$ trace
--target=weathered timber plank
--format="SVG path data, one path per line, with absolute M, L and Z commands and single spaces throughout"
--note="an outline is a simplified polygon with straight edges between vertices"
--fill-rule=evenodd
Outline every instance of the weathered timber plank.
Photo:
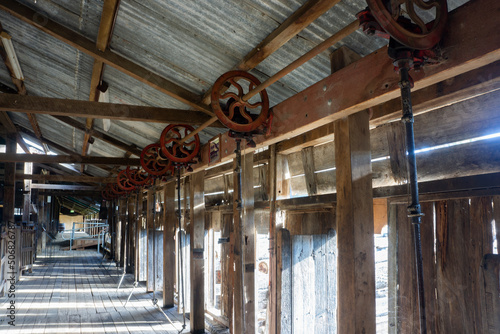
M 176 186 L 174 182 L 170 182 L 165 185 L 164 202 L 164 216 L 165 214 L 163 233 L 163 308 L 170 308 L 174 306 L 175 264 L 177 251 L 175 249 L 175 232 L 177 224 L 175 193 Z
M 90 117 L 100 119 L 112 119 L 132 121 L 163 123 L 182 123 L 194 125 L 200 125 L 207 121 L 210 117 L 198 111 L 163 108 L 147 106 L 141 106 L 121 104 L 104 103 L 93 101 L 88 101 L 64 99 L 12 94 L 0 94 L 0 111 L 4 111 L 61 116 L 82 117 Z M 211 125 L 213 127 L 223 127 L 219 121 Z
M 302 162 L 305 175 L 306 184 L 307 192 L 309 196 L 317 194 L 317 188 L 315 171 L 314 158 L 314 147 L 308 147 L 301 150 L 302 154 Z
M 469 223 L 469 202 L 466 198 L 462 200 L 452 200 L 444 202 L 439 202 L 438 208 L 437 229 L 437 277 L 439 320 L 438 324 L 440 332 L 446 333 L 451 332 L 474 333 L 473 317 L 467 305 L 475 301 L 466 299 L 466 294 L 469 284 L 469 280 L 468 269 L 469 265 L 468 261 L 464 263 L 464 259 L 467 259 L 468 243 L 464 243 L 466 236 L 466 230 Z
M 257 304 L 255 298 L 255 293 L 256 245 L 256 229 L 254 219 L 254 188 L 253 163 L 254 155 L 252 151 L 242 157 L 242 173 L 241 177 L 242 183 L 242 205 L 243 247 L 242 251 L 243 259 L 243 276 L 244 298 L 245 306 L 244 310 L 245 314 L 245 321 L 244 325 L 245 333 L 255 333 L 255 313 Z
M 139 159 L 120 158 L 110 157 L 99 157 L 89 156 L 85 157 L 79 156 L 66 156 L 58 155 L 54 156 L 50 155 L 22 154 L 10 153 L 0 153 L 0 162 L 23 162 L 46 163 L 80 163 L 100 165 L 120 165 L 127 166 L 125 165 L 136 166 L 140 164 Z
M 375 304 L 374 239 L 372 185 L 369 125 L 369 115 L 367 111 L 363 111 L 335 123 L 335 159 L 337 163 L 336 175 L 337 179 L 337 216 L 338 250 L 338 266 L 343 269 L 338 273 L 338 316 L 340 320 L 338 324 L 338 333 L 346 333 L 365 332 L 370 333 L 375 332 Z
M 293 295 L 292 287 L 292 243 L 290 233 L 285 229 L 279 229 L 277 233 L 277 291 L 278 315 L 280 315 L 278 322 L 278 334 L 292 334 L 292 324 L 293 320 L 292 313 L 292 293 Z
M 191 219 L 190 228 L 191 240 L 190 245 L 191 255 L 190 260 L 191 282 L 191 292 L 190 319 L 191 333 L 204 333 L 204 312 L 205 308 L 204 275 L 204 247 L 205 225 L 204 181 L 204 173 L 202 171 L 191 175 L 190 190 L 190 207 Z

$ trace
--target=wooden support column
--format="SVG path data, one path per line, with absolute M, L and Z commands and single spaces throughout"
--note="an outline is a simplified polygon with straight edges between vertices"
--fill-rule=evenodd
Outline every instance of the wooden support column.
M 205 224 L 204 180 L 204 171 L 192 174 L 190 185 L 190 211 L 191 215 L 190 232 L 190 245 L 191 255 L 190 259 L 191 287 L 190 320 L 191 333 L 205 333 L 204 318 L 205 305 L 204 296 L 204 246 Z
M 338 276 L 338 287 L 337 291 L 338 305 L 338 334 L 365 333 L 375 333 L 376 329 L 375 314 L 375 285 L 374 244 L 373 235 L 374 231 L 373 212 L 371 158 L 369 128 L 369 111 L 363 111 L 338 121 L 334 124 L 337 191 Z
M 154 240 L 153 235 L 153 227 L 154 223 L 153 214 L 154 207 L 153 198 L 153 191 L 154 191 L 151 187 L 147 192 L 147 200 L 146 221 L 147 239 L 147 259 L 146 257 L 147 265 L 147 269 L 146 288 L 148 292 L 152 292 L 154 288 L 154 280 L 153 269 L 154 263 L 153 244 Z
M 119 210 L 120 236 L 119 234 L 120 240 L 120 259 L 119 266 L 123 268 L 126 264 L 127 241 L 125 237 L 126 233 L 125 231 L 128 227 L 126 223 L 127 221 L 127 198 L 120 198 L 119 203 Z
M 253 152 L 242 156 L 242 205 L 243 213 L 242 217 L 243 233 L 243 269 L 244 271 L 243 278 L 245 313 L 244 333 L 254 334 L 256 321 L 255 316 L 256 303 L 255 286 L 255 248 L 256 242 L 255 238 L 254 207 L 253 156 Z
M 275 334 L 279 333 L 277 327 L 280 311 L 278 308 L 277 299 L 277 269 L 276 242 L 277 238 L 276 227 L 276 202 L 277 194 L 276 187 L 277 181 L 276 177 L 277 173 L 277 155 L 276 144 L 269 146 L 270 154 L 270 160 L 268 173 L 269 187 L 270 218 L 269 227 L 269 250 L 270 254 L 269 261 L 270 266 L 269 275 L 270 286 L 269 287 L 270 292 L 268 301 L 269 317 L 269 334 Z
M 175 196 L 176 184 L 175 182 L 168 182 L 164 189 L 164 212 L 163 245 L 163 308 L 170 308 L 174 306 L 175 264 L 176 259 L 175 257 L 176 253 L 175 244 L 175 231 L 177 223 L 176 208 Z
M 126 272 L 129 273 L 134 273 L 133 268 L 135 268 L 135 233 L 136 211 L 135 205 L 136 203 L 136 195 L 132 195 L 128 198 L 127 205 L 127 216 L 126 218 L 128 222 L 127 247 L 127 258 L 126 267 L 127 265 Z

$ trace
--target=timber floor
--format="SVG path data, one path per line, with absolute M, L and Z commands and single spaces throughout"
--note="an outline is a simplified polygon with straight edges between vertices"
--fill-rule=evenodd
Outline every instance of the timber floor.
M 32 273 L 26 273 L 16 287 L 14 302 L 16 307 L 15 327 L 8 324 L 7 310 L 11 300 L 6 296 L 0 298 L 0 333 L 169 333 L 178 333 L 182 326 L 182 317 L 175 308 L 164 311 L 174 324 L 169 323 L 164 314 L 152 305 L 152 293 L 147 293 L 144 284 L 139 285 L 134 291 L 128 304 L 124 308 L 124 303 L 132 290 L 133 276 L 129 274 L 126 275 L 119 291 L 115 290 L 123 272 L 105 261 L 101 264 L 102 256 L 94 250 L 76 251 L 63 251 L 57 250 L 51 256 L 43 255 L 38 257 Z M 189 332 L 189 319 L 186 323 L 187 327 L 183 333 Z M 156 295 L 161 306 L 161 292 Z

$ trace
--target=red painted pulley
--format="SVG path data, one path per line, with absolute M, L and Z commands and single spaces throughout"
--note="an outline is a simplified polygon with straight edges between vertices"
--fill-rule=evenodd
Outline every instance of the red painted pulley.
M 108 183 L 102 192 L 102 195 L 105 200 L 110 201 L 116 198 L 117 196 L 117 195 L 113 193 L 111 189 L 112 189 L 112 184 L 110 183 Z
M 127 191 L 123 190 L 116 184 L 112 184 L 110 190 L 110 192 L 114 194 L 114 195 L 118 197 L 118 196 L 122 196 L 127 194 Z
M 153 176 L 161 176 L 166 175 L 169 173 L 173 173 L 173 169 L 172 162 L 168 158 L 163 155 L 159 144 L 155 143 L 147 146 L 142 150 L 140 160 L 141 165 L 147 173 Z
M 371 13 L 383 29 L 396 40 L 400 43 L 414 49 L 424 50 L 433 48 L 440 40 L 446 24 L 448 12 L 447 4 L 447 0 L 394 0 L 390 1 L 384 0 L 366 0 Z M 421 16 L 422 14 L 435 17 L 432 21 L 425 23 Z
M 117 176 L 117 184 L 120 189 L 129 192 L 135 190 L 136 186 L 132 183 L 128 176 L 127 177 L 126 169 L 120 171 Z
M 136 186 L 146 186 L 151 184 L 152 179 L 150 175 L 142 168 L 130 168 L 130 166 L 127 166 L 126 171 L 127 177 L 129 178 L 130 182 Z
M 231 71 L 224 74 L 216 80 L 212 88 L 211 101 L 212 109 L 220 122 L 230 129 L 237 132 L 248 133 L 254 131 L 266 123 L 269 117 L 269 99 L 266 91 L 262 90 L 256 95 L 252 97 L 247 101 L 243 97 L 260 84 L 260 81 L 252 75 L 243 71 Z
M 180 163 L 182 164 L 192 162 L 197 155 L 200 149 L 200 139 L 198 134 L 194 135 L 194 137 L 189 139 L 184 142 L 184 138 L 195 129 L 188 125 L 181 124 L 175 125 L 172 124 L 166 127 L 163 131 L 160 138 L 160 144 L 162 153 L 170 160 L 174 163 Z
M 103 199 L 107 201 L 111 201 L 113 198 L 113 197 L 110 193 L 109 195 L 109 190 L 104 189 L 101 193 Z

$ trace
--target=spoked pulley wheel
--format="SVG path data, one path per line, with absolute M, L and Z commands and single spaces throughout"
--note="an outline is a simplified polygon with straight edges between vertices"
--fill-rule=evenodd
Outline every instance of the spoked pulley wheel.
M 424 50 L 433 48 L 440 40 L 445 27 L 448 13 L 447 0 L 366 0 L 372 14 L 383 29 L 396 40 L 400 43 L 414 49 Z
M 200 149 L 200 139 L 198 134 L 194 135 L 194 137 L 186 140 L 183 139 L 195 129 L 188 125 L 181 124 L 175 125 L 172 124 L 166 127 L 163 131 L 160 138 L 160 144 L 162 153 L 171 161 L 178 164 L 183 164 L 192 162 L 197 155 Z
M 127 175 L 127 170 L 125 169 L 121 171 L 120 171 L 117 176 L 117 184 L 118 186 L 121 190 L 129 192 L 135 190 L 136 187 L 131 181 Z
M 132 168 L 129 166 L 127 166 L 126 171 L 127 177 L 129 178 L 130 182 L 136 186 L 143 186 L 148 185 L 151 183 L 152 179 L 148 173 L 142 168 Z
M 104 189 L 101 194 L 102 194 L 103 199 L 109 201 L 110 201 L 117 197 L 116 196 L 111 190 L 111 186 L 112 186 L 109 182 Z
M 112 193 L 116 196 L 114 197 L 122 196 L 127 194 L 127 191 L 123 190 L 115 183 L 113 184 L 111 184 L 110 191 Z
M 222 124 L 230 129 L 237 132 L 248 133 L 254 131 L 261 126 L 268 120 L 269 114 L 269 99 L 266 91 L 264 89 L 247 101 L 244 96 L 260 84 L 260 81 L 252 75 L 243 71 L 231 71 L 224 74 L 217 80 L 213 86 L 211 97 L 211 103 L 212 109 Z
M 172 162 L 163 154 L 159 144 L 155 143 L 147 146 L 142 150 L 140 160 L 141 165 L 147 173 L 153 176 L 162 176 L 173 172 Z

